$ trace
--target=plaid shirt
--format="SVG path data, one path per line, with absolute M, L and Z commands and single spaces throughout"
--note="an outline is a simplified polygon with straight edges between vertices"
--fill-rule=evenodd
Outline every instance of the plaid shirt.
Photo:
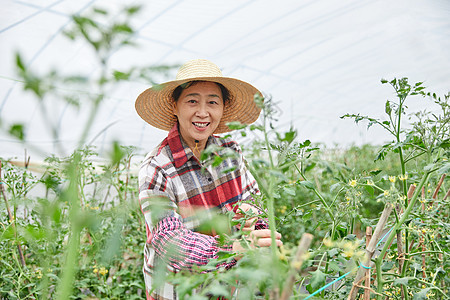
M 216 236 L 208 235 L 194 231 L 200 223 L 195 214 L 202 207 L 202 214 L 207 214 L 209 218 L 213 218 L 218 209 L 223 212 L 231 211 L 237 202 L 252 199 L 252 193 L 259 193 L 256 182 L 250 172 L 246 169 L 240 149 L 237 143 L 230 140 L 211 136 L 207 142 L 207 146 L 213 144 L 221 147 L 217 154 L 221 155 L 226 151 L 232 150 L 238 153 L 238 158 L 226 158 L 219 167 L 203 166 L 194 155 L 192 151 L 182 139 L 180 135 L 176 124 L 161 144 L 146 156 L 141 166 L 139 174 L 139 197 L 141 209 L 145 217 L 147 237 L 144 253 L 144 265 L 143 269 L 148 299 L 178 299 L 174 287 L 166 282 L 156 290 L 152 290 L 152 275 L 157 266 L 167 264 L 168 272 L 176 272 L 183 269 L 189 270 L 196 265 L 206 265 L 209 260 L 217 258 L 219 251 L 232 251 L 231 247 L 220 247 Z M 233 260 L 216 267 L 229 269 L 237 262 Z M 262 219 L 256 223 L 256 229 L 266 228 L 267 224 Z M 161 202 L 165 199 L 165 204 L 171 209 L 161 209 Z M 233 166 L 237 166 L 233 171 L 221 172 Z

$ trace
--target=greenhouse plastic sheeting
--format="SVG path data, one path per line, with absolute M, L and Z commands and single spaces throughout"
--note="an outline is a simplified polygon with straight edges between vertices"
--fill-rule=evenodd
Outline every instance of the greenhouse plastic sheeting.
M 130 5 L 142 5 L 142 9 L 131 22 L 135 32 L 131 40 L 138 47 L 126 47 L 110 55 L 110 71 L 145 65 L 177 65 L 194 58 L 210 59 L 220 66 L 226 76 L 238 78 L 250 82 L 270 97 L 280 110 L 275 126 L 282 129 L 293 127 L 298 130 L 298 139 L 329 145 L 379 144 L 391 138 L 376 127 L 367 131 L 366 124 L 356 125 L 352 120 L 339 118 L 346 113 L 359 113 L 382 118 L 385 100 L 395 98 L 392 87 L 380 83 L 380 78 L 408 77 L 411 82 L 423 81 L 428 90 L 442 95 L 450 90 L 450 0 L 377 1 L 355 0 L 333 1 L 315 1 L 231 0 L 223 1 L 128 1 Z M 40 102 L 27 91 L 17 72 L 15 57 L 17 51 L 21 53 L 25 67 L 41 75 L 55 69 L 64 74 L 79 74 L 92 78 L 98 75 L 99 65 L 91 48 L 81 41 L 71 41 L 62 33 L 73 27 L 71 15 L 88 13 L 95 6 L 109 11 L 112 21 L 124 8 L 124 1 L 68 0 L 1 0 L 0 23 L 0 112 L 2 131 L 0 135 L 0 157 L 22 156 L 24 148 L 38 156 L 53 153 L 66 154 L 76 147 L 90 109 L 89 103 L 84 103 L 77 109 L 58 99 L 47 99 L 48 117 L 43 119 Z M 167 134 L 163 131 L 152 128 L 139 118 L 134 109 L 134 101 L 139 93 L 151 85 L 144 80 L 129 80 L 110 88 L 86 140 L 103 152 L 114 139 L 126 145 L 136 146 L 143 154 L 152 148 Z M 23 124 L 28 144 L 22 144 L 6 133 L 13 124 Z M 431 100 L 420 97 L 412 97 L 407 104 L 411 110 L 425 109 L 430 106 Z M 57 142 L 49 130 L 49 124 L 56 124 L 59 134 Z M 95 87 L 74 92 L 82 96 L 96 93 Z M 176 69 L 166 77 L 160 76 L 159 81 L 174 78 Z M 66 86 L 58 86 L 62 93 Z

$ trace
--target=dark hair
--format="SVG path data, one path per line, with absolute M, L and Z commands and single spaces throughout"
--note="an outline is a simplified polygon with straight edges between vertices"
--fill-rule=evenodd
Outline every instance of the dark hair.
M 172 99 L 176 102 L 178 101 L 182 91 L 200 82 L 209 82 L 207 81 L 201 81 L 195 80 L 197 81 L 192 81 L 184 83 L 180 85 L 175 88 L 172 94 Z M 224 105 L 227 101 L 231 100 L 230 99 L 230 93 L 227 88 L 225 88 L 222 84 L 215 82 L 218 85 L 222 93 L 222 97 Z

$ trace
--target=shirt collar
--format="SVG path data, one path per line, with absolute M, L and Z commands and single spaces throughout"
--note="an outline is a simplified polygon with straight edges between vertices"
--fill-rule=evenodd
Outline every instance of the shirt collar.
M 188 160 L 192 158 L 198 161 L 194 155 L 192 151 L 187 144 L 183 139 L 179 131 L 178 121 L 172 128 L 169 132 L 167 140 L 168 140 L 168 144 L 173 156 L 174 164 L 176 168 L 179 168 L 185 164 Z M 214 136 L 210 136 L 205 146 L 206 148 L 214 140 Z

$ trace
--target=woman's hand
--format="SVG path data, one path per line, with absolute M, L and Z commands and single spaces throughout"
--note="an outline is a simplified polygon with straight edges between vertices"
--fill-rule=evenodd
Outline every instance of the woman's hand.
M 249 248 L 263 247 L 270 247 L 272 243 L 271 237 L 271 233 L 270 229 L 265 229 L 261 230 L 252 230 L 249 235 L 244 238 L 248 241 Z M 233 242 L 233 252 L 245 252 L 248 248 L 243 246 L 244 242 L 239 240 Z M 275 231 L 275 240 L 276 246 L 280 247 L 283 244 L 281 240 L 281 234 Z M 237 260 L 241 258 L 240 256 L 236 257 Z
M 261 214 L 260 213 L 257 208 L 251 205 L 246 203 L 242 203 L 237 210 L 236 214 L 233 218 L 234 221 L 238 221 L 243 218 L 244 218 L 249 215 L 251 216 L 254 215 L 256 216 L 249 218 L 245 220 L 244 226 L 242 229 L 244 231 L 251 231 L 255 230 L 255 224 L 258 218 L 257 215 Z M 237 224 L 236 227 L 239 229 L 241 229 L 241 224 Z

